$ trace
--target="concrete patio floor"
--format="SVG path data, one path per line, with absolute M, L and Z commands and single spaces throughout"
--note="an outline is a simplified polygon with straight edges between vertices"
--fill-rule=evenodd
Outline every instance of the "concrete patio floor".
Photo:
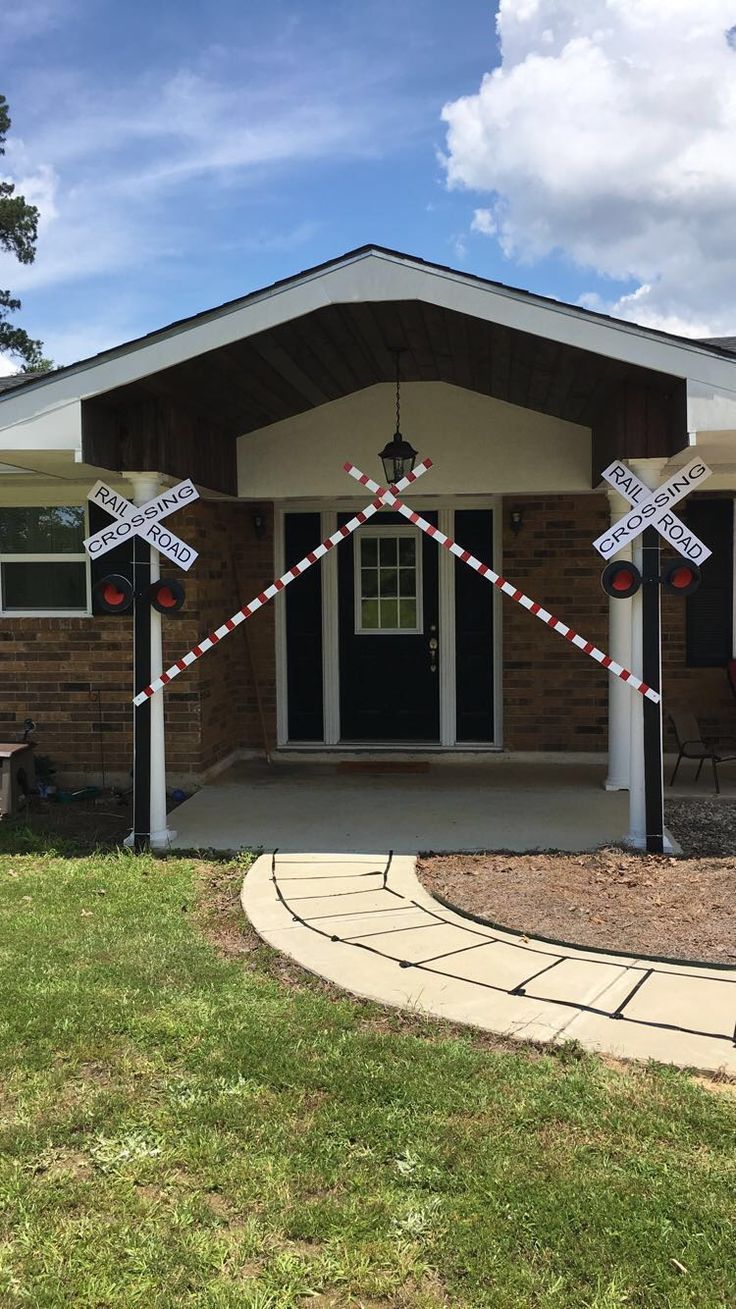
M 400 853 L 463 851 L 494 849 L 521 851 L 540 849 L 585 850 L 622 840 L 628 830 L 628 795 L 604 791 L 604 764 L 510 762 L 502 759 L 477 764 L 431 761 L 428 772 L 350 772 L 330 763 L 252 762 L 235 765 L 176 809 L 169 820 L 176 833 L 172 848 L 238 849 L 245 847 L 297 852 L 368 852 L 386 847 Z M 712 795 L 712 788 L 688 777 L 667 795 Z M 723 797 L 734 795 L 733 772 L 723 772 Z

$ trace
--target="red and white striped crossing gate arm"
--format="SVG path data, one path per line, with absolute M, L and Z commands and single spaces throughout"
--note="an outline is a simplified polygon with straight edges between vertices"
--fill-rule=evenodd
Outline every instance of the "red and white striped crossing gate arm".
M 660 695 L 632 672 L 614 660 L 508 581 L 406 505 L 389 490 L 382 490 L 378 484 L 351 463 L 346 463 L 343 468 L 364 487 L 379 495 L 385 505 L 389 505 L 495 586 L 548 626 L 636 691 L 655 703 L 660 702 Z
M 236 628 L 272 599 L 296 578 L 369 519 L 384 506 L 383 495 L 390 494 L 386 489 L 374 483 L 379 496 L 334 533 L 325 539 L 284 574 L 207 636 L 134 697 L 133 704 L 138 707 L 143 704 Z M 417 468 L 398 482 L 390 491 L 400 491 L 414 482 L 432 466 L 431 459 L 425 459 Z

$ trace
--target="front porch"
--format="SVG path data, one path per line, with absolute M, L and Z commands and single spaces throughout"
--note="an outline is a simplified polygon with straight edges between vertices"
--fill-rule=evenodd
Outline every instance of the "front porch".
M 236 764 L 177 808 L 169 820 L 176 831 L 173 848 L 237 850 L 242 847 L 331 853 L 366 852 L 387 848 L 412 855 L 419 851 L 499 850 L 526 851 L 537 849 L 584 850 L 622 841 L 628 830 L 628 794 L 604 791 L 605 762 L 519 762 L 500 757 L 481 762 L 429 761 L 417 772 L 374 771 L 373 764 L 355 769 L 338 763 L 277 761 L 271 767 L 257 760 Z M 711 794 L 706 783 L 696 790 L 688 772 L 671 795 Z M 722 793 L 725 798 L 736 796 L 736 771 L 723 769 Z
M 733 734 L 736 706 L 723 670 L 733 651 L 733 445 L 729 394 L 735 394 L 733 356 L 713 344 L 683 341 L 487 283 L 387 251 L 366 249 L 53 375 L 29 379 L 2 400 L 6 508 L 67 507 L 79 520 L 90 486 L 100 476 L 125 495 L 142 470 L 162 485 L 186 474 L 204 494 L 177 519 L 177 529 L 201 553 L 186 582 L 186 606 L 163 622 L 165 686 L 151 793 L 161 816 L 167 784 L 192 789 L 230 761 L 261 749 L 406 749 L 540 754 L 534 832 L 524 808 L 530 785 L 503 758 L 503 772 L 432 773 L 403 780 L 311 774 L 295 790 L 295 811 L 307 809 L 297 842 L 314 841 L 330 787 L 349 811 L 355 786 L 384 810 L 365 807 L 364 827 L 338 818 L 334 840 L 375 844 L 376 822 L 407 843 L 445 847 L 454 826 L 470 847 L 566 845 L 571 825 L 581 846 L 621 837 L 626 829 L 622 797 L 602 792 L 603 766 L 576 774 L 573 759 L 609 753 L 608 781 L 617 789 L 628 782 L 631 687 L 610 677 L 597 652 L 640 675 L 642 658 L 632 645 L 631 603 L 607 599 L 600 585 L 600 560 L 591 545 L 624 508 L 599 475 L 612 458 L 626 460 L 640 478 L 658 482 L 691 458 L 693 445 L 715 470 L 706 494 L 689 505 L 715 555 L 702 590 L 689 599 L 663 597 L 665 710 L 694 710 L 709 735 Z M 64 781 L 98 772 L 126 786 L 131 755 L 130 641 L 124 617 L 93 615 L 91 598 L 109 559 L 74 563 L 86 594 L 71 611 L 41 610 L 32 588 L 34 556 L 16 547 L 0 570 L 27 579 L 30 601 L 9 609 L 4 691 L 9 722 L 37 716 Z M 406 499 L 434 527 L 509 579 L 504 597 L 464 564 L 384 508 L 307 572 L 294 565 L 367 503 L 343 468 L 349 458 L 371 476 L 379 471 L 379 449 L 398 420 L 397 360 L 401 377 L 401 429 L 435 465 Z M 184 843 L 266 844 L 278 841 L 284 769 L 248 786 L 248 832 L 235 823 L 241 792 L 217 808 L 230 780 L 199 793 L 180 814 Z M 517 600 L 523 593 L 555 619 L 546 631 Z M 565 783 L 543 760 L 568 753 Z M 200 662 L 198 642 L 216 632 L 217 649 Z M 595 652 L 574 649 L 562 637 L 572 628 Z M 52 566 L 63 578 L 69 559 L 54 554 Z M 297 581 L 272 593 L 288 568 Z M 72 655 L 75 680 L 60 680 Z M 252 805 L 267 794 L 268 812 Z
M 520 852 L 542 849 L 581 851 L 623 842 L 628 830 L 628 793 L 605 791 L 606 763 L 603 757 L 534 757 L 483 756 L 472 762 L 460 757 L 413 758 L 404 772 L 394 756 L 387 764 L 357 757 L 342 762 L 278 759 L 270 766 L 258 760 L 237 763 L 193 795 L 169 816 L 176 833 L 172 848 L 237 850 L 243 847 L 288 852 L 356 853 L 390 848 L 399 853 L 505 850 Z M 665 799 L 714 798 L 709 777 L 694 781 L 695 764 L 683 764 L 675 788 L 666 788 Z M 727 802 L 736 798 L 736 763 L 720 768 L 721 798 Z M 666 778 L 670 779 L 673 761 L 667 759 Z

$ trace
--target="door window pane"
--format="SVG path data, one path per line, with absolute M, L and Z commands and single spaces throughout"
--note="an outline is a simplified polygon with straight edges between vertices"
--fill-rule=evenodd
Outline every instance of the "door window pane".
M 396 537 L 391 537 L 386 536 L 379 538 L 380 548 L 380 561 L 382 566 L 395 566 L 397 562 L 397 557 L 398 543 Z
M 416 628 L 416 599 L 402 599 L 399 600 L 399 628 L 410 629 Z
M 416 541 L 414 537 L 401 537 L 399 540 L 399 562 L 402 567 L 416 568 Z
M 87 604 L 86 575 L 86 563 L 80 562 L 23 563 L 2 563 L 2 587 L 3 607 L 4 611 L 63 610 L 77 609 L 86 612 Z
M 376 567 L 378 560 L 378 539 L 374 537 L 367 537 L 361 540 L 362 563 L 364 567 Z
M 380 593 L 382 597 L 395 597 L 398 593 L 398 569 L 381 568 L 379 576 Z
M 387 633 L 394 632 L 417 632 L 421 627 L 419 568 L 420 559 L 415 535 L 382 533 L 374 535 L 361 534 L 357 541 L 356 585 L 360 588 L 357 598 L 357 630 Z

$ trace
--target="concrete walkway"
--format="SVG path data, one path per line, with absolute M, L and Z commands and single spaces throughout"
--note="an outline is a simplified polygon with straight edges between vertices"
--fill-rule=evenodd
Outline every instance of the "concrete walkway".
M 628 1058 L 649 1059 L 711 1071 L 736 1072 L 736 969 L 688 966 L 559 946 L 480 925 L 440 906 L 417 881 L 413 855 L 275 853 L 260 856 L 245 878 L 241 904 L 259 935 L 307 969 L 359 996 L 524 1040 L 561 1042 L 575 1039 L 587 1048 Z

